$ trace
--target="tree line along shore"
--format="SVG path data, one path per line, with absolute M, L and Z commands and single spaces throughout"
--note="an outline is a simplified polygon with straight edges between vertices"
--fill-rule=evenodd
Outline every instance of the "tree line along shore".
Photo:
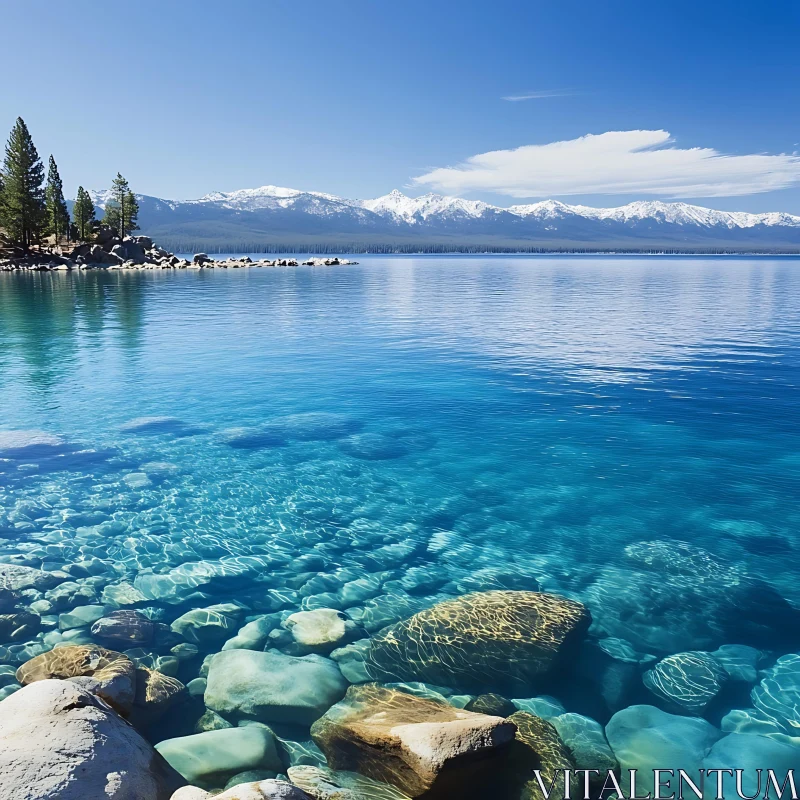
M 91 267 L 113 269 L 231 268 L 257 266 L 326 266 L 353 263 L 340 258 L 314 258 L 301 262 L 296 259 L 254 260 L 244 257 L 216 260 L 203 253 L 197 253 L 191 260 L 179 257 L 155 244 L 149 236 L 132 236 L 138 228 L 138 202 L 126 179 L 119 172 L 114 179 L 100 220 L 89 192 L 80 186 L 70 215 L 56 161 L 50 154 L 46 179 L 44 167 L 26 123 L 21 117 L 16 120 L 8 139 L 0 175 L 0 271 L 29 270 L 47 271 Z

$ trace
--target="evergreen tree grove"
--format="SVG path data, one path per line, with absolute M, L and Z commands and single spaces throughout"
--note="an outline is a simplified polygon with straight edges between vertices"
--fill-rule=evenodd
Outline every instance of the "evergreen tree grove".
M 53 236 L 56 246 L 60 241 L 63 236 L 69 237 L 69 215 L 66 202 L 63 193 L 63 186 L 54 157 L 50 155 L 49 166 L 45 194 L 46 216 L 46 230 L 48 234 Z
M 134 194 L 130 189 L 127 180 L 118 172 L 116 177 L 112 182 L 112 199 L 107 202 L 103 222 L 116 231 L 121 239 L 138 228 L 137 220 L 139 208 Z
M 17 118 L 6 145 L 3 169 L 3 183 L 2 202 L 0 206 L 1 222 L 11 240 L 27 249 L 32 244 L 40 241 L 45 224 L 45 210 L 43 185 L 44 173 L 43 166 L 26 125 L 22 118 Z
M 81 185 L 77 193 L 77 197 L 73 207 L 73 219 L 77 232 L 78 238 L 83 241 L 88 240 L 92 233 L 95 220 L 95 209 L 89 194 Z

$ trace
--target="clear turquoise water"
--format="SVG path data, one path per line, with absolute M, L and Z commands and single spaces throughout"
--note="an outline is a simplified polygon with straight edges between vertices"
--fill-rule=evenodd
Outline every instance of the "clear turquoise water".
M 800 372 L 800 261 L 787 259 L 420 257 L 361 257 L 359 266 L 183 272 L 0 274 L 0 431 L 34 429 L 63 436 L 69 452 L 0 460 L 0 558 L 55 570 L 92 557 L 104 563 L 106 580 L 135 580 L 143 570 L 162 572 L 188 562 L 248 556 L 314 555 L 306 570 L 328 575 L 344 565 L 366 572 L 392 568 L 404 585 L 410 609 L 475 588 L 508 585 L 558 591 L 587 602 L 595 620 L 593 637 L 624 637 L 641 652 L 659 655 L 744 642 L 781 654 L 795 651 L 797 632 L 789 603 L 800 606 L 800 431 L 797 424 Z M 629 548 L 641 542 L 687 543 L 658 565 Z M 374 564 L 368 555 L 383 543 L 412 543 L 399 562 Z M 732 581 L 752 588 L 717 608 Z M 233 599 L 242 585 L 212 586 L 215 598 Z M 155 424 L 130 423 L 142 417 L 168 417 Z

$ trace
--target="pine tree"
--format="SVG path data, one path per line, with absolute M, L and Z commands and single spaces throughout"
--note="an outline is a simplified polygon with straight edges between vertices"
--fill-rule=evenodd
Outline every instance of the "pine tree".
M 90 238 L 95 220 L 95 209 L 89 194 L 81 185 L 78 189 L 77 196 L 73 209 L 73 218 L 77 231 L 77 235 L 80 240 L 85 241 Z
M 50 155 L 45 197 L 47 224 L 46 230 L 48 234 L 53 236 L 57 246 L 63 236 L 69 237 L 69 214 L 63 192 L 63 186 L 54 157 Z
M 107 202 L 103 222 L 116 231 L 121 239 L 138 228 L 137 220 L 139 208 L 134 194 L 130 189 L 127 181 L 119 172 L 112 182 L 112 199 Z
M 43 167 L 25 122 L 18 117 L 6 144 L 3 171 L 4 184 L 1 210 L 3 225 L 12 241 L 27 249 L 35 242 L 39 242 L 45 225 L 45 213 L 44 194 L 42 186 L 44 177 Z

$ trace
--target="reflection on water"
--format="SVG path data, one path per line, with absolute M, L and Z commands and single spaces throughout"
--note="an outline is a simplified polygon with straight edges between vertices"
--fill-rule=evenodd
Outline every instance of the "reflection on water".
M 632 664 L 633 684 L 613 701 L 605 688 L 549 687 L 560 703 L 604 722 L 619 708 L 641 702 L 704 716 L 727 731 L 788 730 L 782 703 L 761 701 L 800 683 L 793 658 L 782 661 L 750 702 L 757 667 L 797 651 L 800 439 L 796 424 L 800 367 L 800 263 L 791 259 L 364 257 L 358 267 L 147 273 L 0 274 L 0 559 L 72 574 L 79 589 L 41 591 L 44 628 L 26 641 L 1 643 L 0 659 L 14 665 L 57 643 L 93 641 L 89 626 L 51 630 L 73 607 L 135 604 L 166 625 L 191 610 L 236 600 L 246 611 L 214 611 L 221 634 L 202 639 L 200 656 L 218 650 L 250 616 L 264 613 L 275 626 L 270 642 L 288 653 L 282 617 L 301 608 L 334 607 L 368 636 L 423 609 L 472 591 L 541 589 L 581 601 L 592 611 L 591 645 L 597 663 Z M 749 676 L 745 689 L 725 696 L 722 662 Z M 185 661 L 177 676 L 195 678 L 200 662 Z M 9 431 L 41 431 L 26 444 Z M 169 647 L 149 653 L 150 660 L 171 658 Z M 658 659 L 676 656 L 647 674 Z

